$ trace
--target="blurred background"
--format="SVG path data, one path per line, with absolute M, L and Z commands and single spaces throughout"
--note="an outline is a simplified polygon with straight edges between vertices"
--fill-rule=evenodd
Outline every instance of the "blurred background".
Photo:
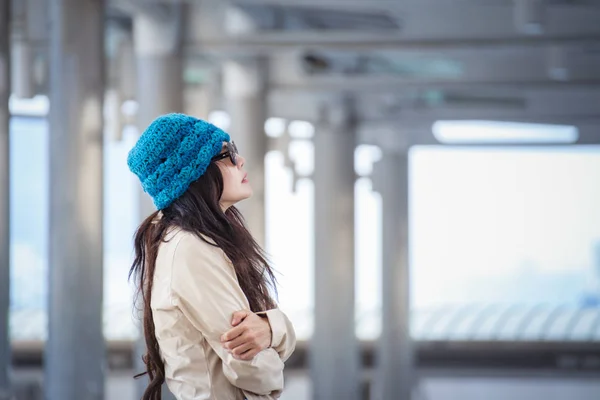
M 246 161 L 256 196 L 240 204 L 251 230 L 269 254 L 279 280 L 279 305 L 294 322 L 299 342 L 294 356 L 286 363 L 286 400 L 332 399 L 427 400 L 591 400 L 600 398 L 600 33 L 600 2 L 589 0 L 107 0 L 0 0 L 0 400 L 138 400 L 146 383 L 131 377 L 142 370 L 137 314 L 127 277 L 132 258 L 132 236 L 139 222 L 154 209 L 126 165 L 126 156 L 139 134 L 157 115 L 180 111 L 206 119 L 231 133 Z

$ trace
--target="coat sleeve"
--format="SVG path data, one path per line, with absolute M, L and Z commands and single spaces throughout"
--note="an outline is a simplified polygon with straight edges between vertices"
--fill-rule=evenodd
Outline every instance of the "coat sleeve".
M 273 309 L 257 313 L 266 316 L 271 327 L 272 337 L 271 347 L 276 350 L 283 362 L 285 362 L 295 350 L 296 342 L 296 337 L 294 328 L 289 318 L 278 308 Z
M 231 384 L 241 389 L 266 398 L 277 398 L 283 389 L 284 379 L 283 375 L 284 363 L 275 349 L 269 348 L 260 352 L 251 360 L 237 360 L 221 345 L 220 336 L 231 329 L 231 320 L 234 312 L 250 308 L 247 299 L 238 283 L 233 269 L 220 249 L 206 243 L 192 234 L 185 233 L 179 239 L 173 258 L 171 284 L 172 298 L 181 311 L 197 330 L 201 332 L 221 360 L 224 374 Z

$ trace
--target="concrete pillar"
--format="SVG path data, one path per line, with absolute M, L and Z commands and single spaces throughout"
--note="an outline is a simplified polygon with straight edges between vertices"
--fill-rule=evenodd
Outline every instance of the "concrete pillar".
M 181 6 L 165 7 L 161 13 L 141 12 L 136 14 L 134 20 L 134 42 L 137 65 L 137 98 L 139 103 L 138 116 L 138 121 L 140 128 L 144 128 L 159 115 L 172 112 L 182 112 L 183 106 L 183 90 L 181 32 Z
M 10 93 L 9 52 L 9 5 L 12 0 L 0 0 L 0 400 L 9 399 L 9 373 L 11 360 L 10 353 L 9 321 L 10 287 L 9 227 L 10 223 L 9 200 L 9 119 L 8 99 Z
M 45 398 L 49 400 L 104 400 L 105 348 L 102 325 L 103 263 L 102 199 L 103 167 L 103 116 L 102 111 L 104 84 L 104 2 L 92 0 L 64 0 L 49 3 L 50 29 L 50 183 L 49 308 L 48 316 L 49 324 L 45 358 Z
M 207 121 L 211 112 L 221 108 L 222 99 L 221 76 L 220 65 L 213 68 L 205 70 L 207 75 L 202 83 L 188 86 L 184 89 L 184 113 L 206 120 Z
M 137 69 L 137 100 L 139 105 L 137 118 L 138 126 L 140 133 L 157 117 L 166 113 L 183 112 L 183 73 L 181 39 L 182 5 L 152 7 L 139 12 L 134 16 L 134 43 Z M 153 212 L 155 208 L 150 197 L 139 188 L 139 216 L 140 222 Z M 135 364 L 136 372 L 146 371 L 141 357 L 147 351 L 142 334 L 135 347 Z M 136 398 L 140 399 L 149 382 L 143 377 L 136 382 Z M 163 384 L 163 400 L 175 399 Z
M 514 20 L 517 30 L 522 33 L 529 35 L 539 35 L 543 33 L 544 16 L 544 0 L 517 0 L 514 4 Z
M 181 6 L 164 6 L 136 14 L 134 20 L 134 40 L 137 68 L 137 100 L 139 105 L 137 121 L 141 133 L 156 117 L 163 114 L 183 111 L 183 89 L 181 35 Z M 140 204 L 140 219 L 142 220 L 155 210 L 150 197 L 141 191 Z
M 310 374 L 313 385 L 313 400 L 341 399 L 348 400 L 359 400 L 360 376 L 360 362 L 358 344 L 355 334 L 354 197 L 355 173 L 354 169 L 355 129 L 350 106 L 346 101 L 327 105 L 315 133 L 315 170 L 314 174 L 315 196 L 315 275 L 314 331 L 310 347 Z
M 258 243 L 264 247 L 265 243 L 265 208 L 264 161 L 267 148 L 267 139 L 264 129 L 267 110 L 265 84 L 266 64 L 261 59 L 249 58 L 228 61 L 223 64 L 223 85 L 225 100 L 231 119 L 230 133 L 240 152 L 246 159 L 245 168 L 248 172 L 249 180 L 253 190 L 253 196 L 239 204 L 239 208 L 243 213 L 249 228 Z
M 41 62 L 37 57 L 42 49 L 46 47 L 48 43 L 47 30 L 48 0 L 13 0 L 11 4 L 11 41 L 10 45 L 11 53 L 11 91 L 17 98 L 31 98 L 36 94 L 37 86 L 42 83 L 40 73 Z
M 414 376 L 412 367 L 413 363 L 413 351 L 410 334 L 408 239 L 408 156 L 406 149 L 393 151 L 384 148 L 383 158 L 375 165 L 374 188 L 381 193 L 382 201 L 382 330 L 378 348 L 375 398 L 379 400 L 395 399 L 400 400 L 410 400 Z
M 31 11 L 28 6 L 27 1 L 13 1 L 11 12 L 12 16 L 11 23 L 12 30 L 10 47 L 11 55 L 11 90 L 18 98 L 30 98 L 34 96 L 34 83 L 32 77 L 33 47 L 29 39 L 28 30 L 28 15 Z

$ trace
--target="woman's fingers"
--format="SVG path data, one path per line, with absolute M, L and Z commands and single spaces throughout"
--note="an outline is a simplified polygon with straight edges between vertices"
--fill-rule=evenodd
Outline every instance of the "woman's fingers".
M 235 327 L 236 326 L 242 322 L 251 312 L 247 310 L 239 310 L 241 311 L 237 311 L 233 314 L 232 319 L 231 325 Z
M 234 348 L 231 352 L 234 357 L 242 359 L 247 359 L 243 357 L 244 353 L 248 352 L 249 350 L 253 350 L 256 346 L 250 343 L 246 343 Z
M 248 340 L 245 336 L 247 335 L 243 334 L 230 341 L 225 343 L 223 346 L 225 349 L 230 350 L 234 349 L 248 342 Z
M 260 351 L 260 349 L 258 348 L 253 348 L 255 349 L 251 349 L 244 353 L 240 356 L 240 359 L 245 360 L 250 360 L 254 358 Z
M 253 348 L 257 348 L 260 352 L 261 348 L 261 344 L 258 336 L 251 330 L 246 330 L 242 335 L 231 341 L 224 344 L 224 348 L 234 351 L 236 351 L 238 355 L 243 353 L 243 352 Z
M 271 342 L 271 328 L 268 320 L 261 317 L 253 313 L 249 313 L 238 325 L 221 336 L 221 345 L 238 359 L 247 360 L 251 359 L 264 349 L 268 348 Z M 237 318 L 234 314 L 234 323 Z M 238 318 L 243 315 L 237 315 Z
M 246 330 L 246 329 L 245 325 L 241 324 L 233 328 L 221 336 L 221 342 L 224 343 L 232 340 L 238 337 L 243 334 Z

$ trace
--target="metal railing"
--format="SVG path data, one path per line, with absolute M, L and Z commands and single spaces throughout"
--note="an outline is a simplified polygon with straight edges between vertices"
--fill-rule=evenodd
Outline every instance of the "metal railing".
M 468 304 L 456 306 L 449 305 L 415 310 L 411 313 L 411 335 L 417 341 L 509 341 L 600 342 L 600 308 L 581 308 L 571 305 L 555 305 L 485 304 L 479 305 Z M 46 340 L 47 315 L 43 310 L 13 310 L 10 316 L 12 339 L 17 341 Z M 131 308 L 126 306 L 115 306 L 104 309 L 104 331 L 108 340 L 134 340 L 137 335 L 134 314 Z M 376 339 L 380 318 L 379 310 L 368 310 L 359 315 L 356 321 L 357 329 L 368 328 L 372 335 L 371 339 Z M 299 330 L 311 331 L 304 326 L 312 326 L 311 310 L 302 310 L 290 315 Z

